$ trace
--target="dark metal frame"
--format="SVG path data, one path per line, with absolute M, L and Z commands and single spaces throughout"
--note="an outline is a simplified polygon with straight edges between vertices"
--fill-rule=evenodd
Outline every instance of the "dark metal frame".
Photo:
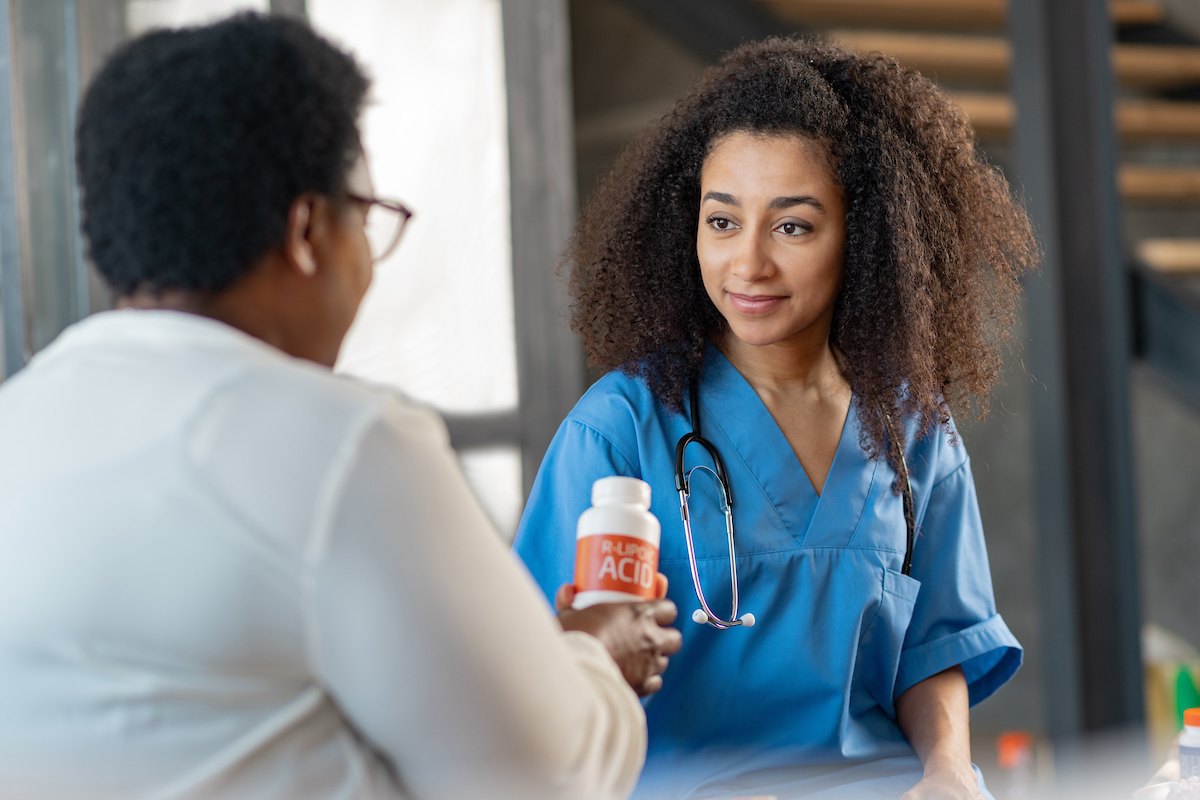
M 577 337 L 566 328 L 567 299 L 563 282 L 556 279 L 556 268 L 573 223 L 575 212 L 574 158 L 569 27 L 566 0 L 502 0 L 510 165 L 513 278 L 519 397 L 518 415 L 524 486 L 527 495 L 543 456 L 557 428 L 583 392 L 582 348 Z M 513 432 L 507 419 L 493 429 L 496 434 Z
M 36 273 L 29 214 L 30 191 L 25 149 L 39 132 L 28 131 L 23 95 L 30 90 L 21 82 L 21 15 L 16 0 L 0 0 L 0 121 L 0 240 L 0 307 L 3 311 L 4 351 L 4 377 L 20 369 L 38 345 L 34 300 L 50 298 L 61 309 L 70 309 L 66 319 L 54 319 L 53 326 L 66 324 L 110 304 L 111 296 L 87 261 L 83 238 L 77 226 L 79 199 L 74 173 L 74 160 L 68 132 L 66 150 L 55 154 L 61 157 L 61 176 L 66 185 L 51 182 L 52 191 L 65 193 L 72 240 L 70 267 L 54 277 Z M 74 131 L 77 102 L 82 89 L 105 56 L 124 38 L 124 0 L 60 0 L 61 25 L 53 36 L 59 37 L 62 76 L 57 103 L 65 100 L 66 131 Z
M 1056 740 L 1142 722 L 1143 710 L 1135 501 L 1129 428 L 1129 366 L 1131 350 L 1127 276 L 1121 253 L 1110 52 L 1112 31 L 1105 0 L 1010 0 L 1008 15 L 1013 50 L 1011 86 L 1018 111 L 1016 139 L 1019 178 L 1046 255 L 1042 275 L 1028 281 L 1029 365 L 1034 378 L 1033 409 L 1040 585 L 1048 725 Z
M 1021 110 L 1014 133 L 1019 174 L 1015 183 L 1023 189 L 1028 211 L 1038 231 L 1044 258 L 1041 273 L 1028 276 L 1024 284 L 1027 319 L 1027 366 L 1034 379 L 1031 389 L 1033 459 L 1036 471 L 1034 504 L 1037 523 L 1037 579 L 1039 588 L 1043 683 L 1047 726 L 1053 738 L 1060 742 L 1074 738 L 1082 731 L 1082 698 L 1076 600 L 1073 533 L 1075 528 L 1071 491 L 1066 363 L 1068 357 L 1064 343 L 1063 292 L 1057 210 L 1058 185 L 1055 180 L 1050 91 L 1045 79 L 1048 70 L 1045 25 L 1038 0 L 1012 0 L 1008 14 L 1009 34 L 1021 56 L 1013 59 L 1010 88 Z
M 0 305 L 3 321 L 4 377 L 11 375 L 24 365 L 26 358 L 26 333 L 19 233 L 17 170 L 14 93 L 18 91 L 17 64 L 14 45 L 12 0 L 0 0 Z
M 82 95 L 82 76 L 79 41 L 82 30 L 79 25 L 78 0 L 64 0 L 64 40 L 69 44 L 65 49 L 66 96 L 74 100 L 67 105 L 68 126 L 72 134 L 76 130 L 78 105 Z M 73 226 L 74 252 L 75 303 L 78 319 L 86 316 L 92 312 L 91 278 L 80 220 L 80 197 L 72 148 L 69 169 L 71 189 L 77 224 Z
M 748 0 L 623 0 L 624 4 L 638 12 L 659 29 L 668 33 L 695 54 L 710 62 L 716 62 L 723 53 L 743 43 L 777 35 L 797 34 L 797 28 L 785 24 L 769 13 Z

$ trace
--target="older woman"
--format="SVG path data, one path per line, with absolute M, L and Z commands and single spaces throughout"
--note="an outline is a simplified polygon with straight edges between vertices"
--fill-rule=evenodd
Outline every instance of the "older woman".
M 155 33 L 127 45 L 105 66 L 86 94 L 78 130 L 84 225 L 92 257 L 124 306 L 73 326 L 0 389 L 0 796 L 7 798 L 355 798 L 623 798 L 635 782 L 646 746 L 643 711 L 631 686 L 650 692 L 678 638 L 669 601 L 590 609 L 556 624 L 469 492 L 437 415 L 387 391 L 335 378 L 329 371 L 380 259 L 398 236 L 407 214 L 399 203 L 375 198 L 356 127 L 369 82 L 352 59 L 299 22 L 245 14 L 209 27 Z M 378 241 L 368 236 L 368 214 L 390 219 Z

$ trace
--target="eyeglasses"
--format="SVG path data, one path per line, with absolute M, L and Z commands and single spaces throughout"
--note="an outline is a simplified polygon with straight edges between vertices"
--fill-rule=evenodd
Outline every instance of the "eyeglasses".
M 400 240 L 409 220 L 414 216 L 413 212 L 398 201 L 389 199 L 366 197 L 350 193 L 348 198 L 368 205 L 365 229 L 369 244 L 373 263 L 378 263 L 392 253 Z

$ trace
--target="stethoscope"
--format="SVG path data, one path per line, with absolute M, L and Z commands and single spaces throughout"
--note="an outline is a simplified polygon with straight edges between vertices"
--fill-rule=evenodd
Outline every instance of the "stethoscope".
M 692 614 L 692 621 L 724 630 L 736 626 L 752 627 L 756 621 L 753 613 L 738 614 L 739 599 L 731 487 L 723 460 L 715 446 L 700 434 L 698 387 L 694 383 L 690 388 L 690 403 L 692 430 L 677 442 L 675 464 L 675 480 L 681 503 L 681 512 L 694 588 L 701 607 Z M 696 470 L 702 470 L 712 475 L 716 480 L 721 492 L 721 506 L 725 516 L 727 530 L 732 591 L 732 609 L 729 619 L 723 619 L 712 612 L 705 598 L 699 577 L 688 503 L 691 492 L 691 477 Z M 880 414 L 887 431 L 890 446 L 897 449 L 900 476 L 903 482 L 902 492 L 903 510 L 907 532 L 906 549 L 901 572 L 906 576 L 910 574 L 915 537 L 915 512 L 910 477 L 900 440 L 895 434 L 890 416 L 880 409 Z M 702 464 L 685 471 L 684 460 L 686 446 L 694 443 L 703 447 L 712 459 L 715 469 Z

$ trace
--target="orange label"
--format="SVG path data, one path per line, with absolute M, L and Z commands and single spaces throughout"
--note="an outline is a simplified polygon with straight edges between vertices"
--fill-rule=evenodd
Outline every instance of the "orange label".
M 654 597 L 659 549 L 640 539 L 614 534 L 594 534 L 578 540 L 575 570 L 575 587 L 577 591 L 593 591 L 602 590 L 624 592 L 650 599 Z

